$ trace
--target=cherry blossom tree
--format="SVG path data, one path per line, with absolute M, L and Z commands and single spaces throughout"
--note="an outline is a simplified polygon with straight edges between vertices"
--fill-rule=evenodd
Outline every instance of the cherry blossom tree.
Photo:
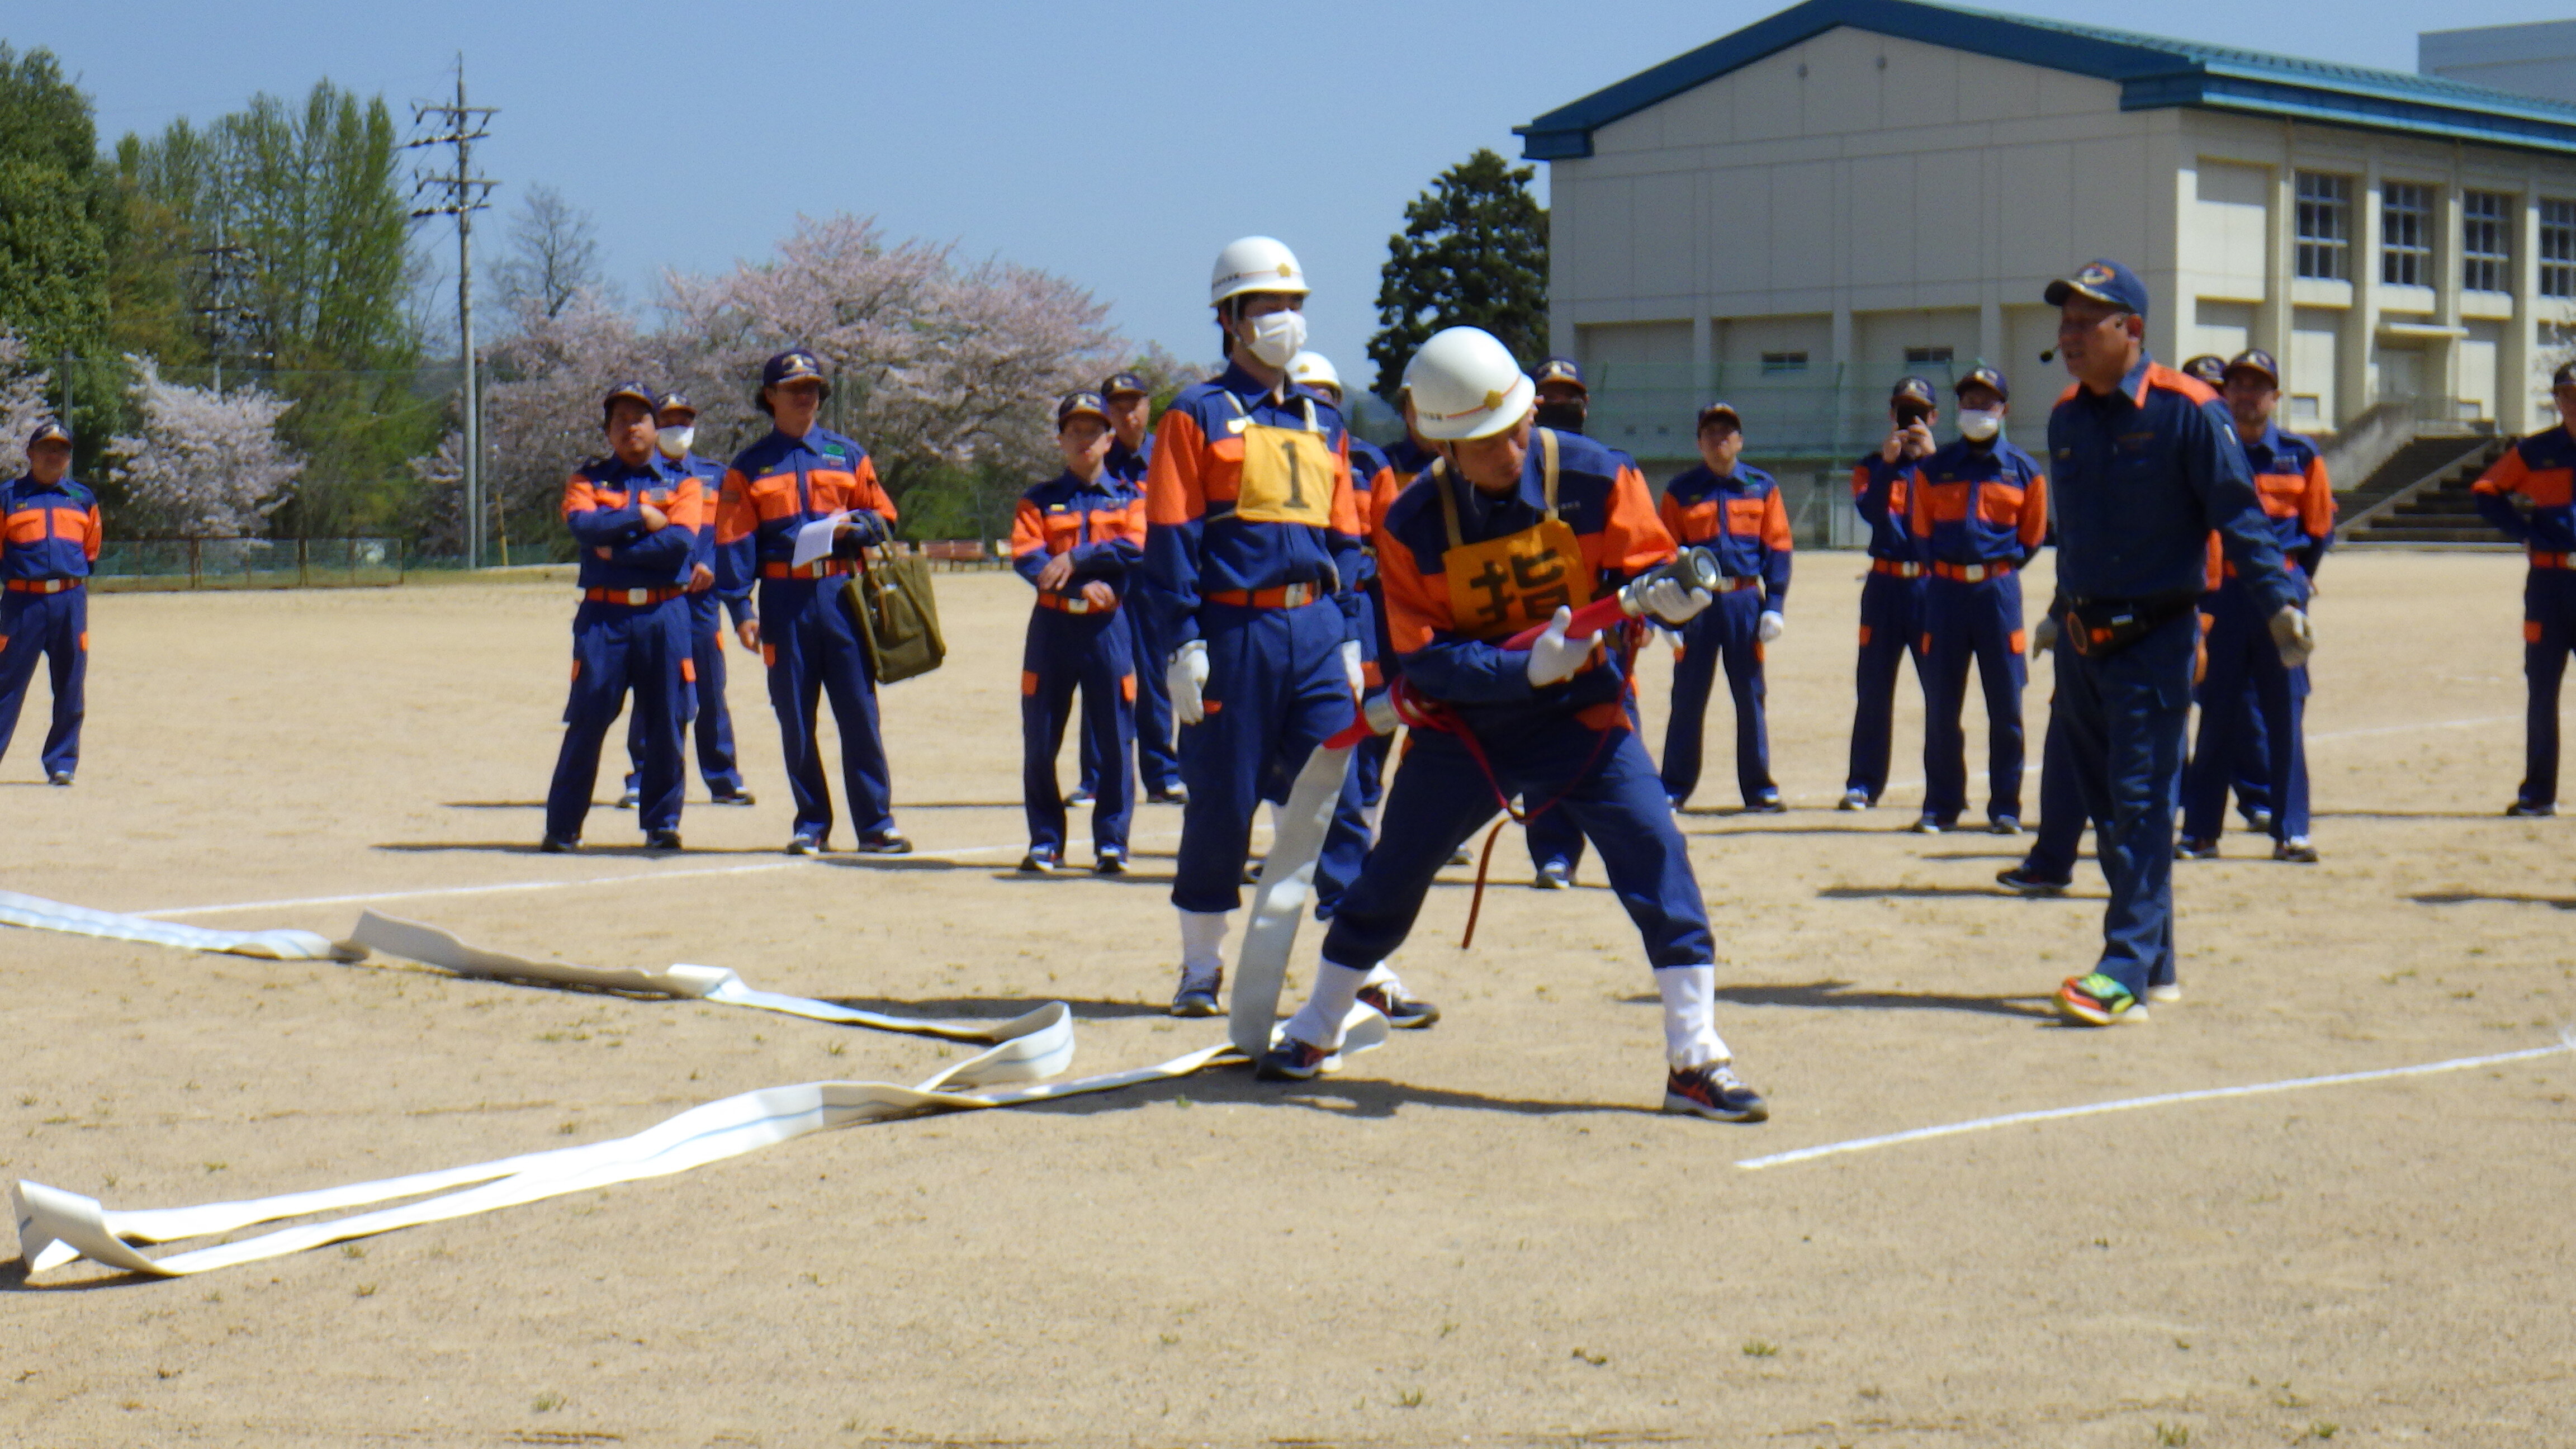
M 131 390 L 142 425 L 141 433 L 111 437 L 107 450 L 112 477 L 126 488 L 130 506 L 148 527 L 167 527 L 193 536 L 236 537 L 252 535 L 269 514 L 285 502 L 305 463 L 277 439 L 276 423 L 293 404 L 249 385 L 223 393 L 163 381 L 152 358 L 127 356 L 137 378 Z
M 44 397 L 51 380 L 45 371 L 28 366 L 28 346 L 13 330 L 0 325 L 0 484 L 21 476 L 28 465 L 22 445 L 37 421 L 52 412 Z

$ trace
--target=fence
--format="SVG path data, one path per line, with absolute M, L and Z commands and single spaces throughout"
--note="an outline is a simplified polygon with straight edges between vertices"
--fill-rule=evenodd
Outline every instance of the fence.
M 108 591 L 152 591 L 392 586 L 404 582 L 404 543 L 391 537 L 344 537 L 340 538 L 149 538 L 109 539 L 93 567 L 92 588 Z

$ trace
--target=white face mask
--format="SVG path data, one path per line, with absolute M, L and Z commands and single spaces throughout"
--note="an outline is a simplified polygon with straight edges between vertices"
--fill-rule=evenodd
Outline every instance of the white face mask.
M 665 457 L 676 460 L 686 455 L 692 446 L 694 438 L 694 425 L 680 425 L 660 428 L 656 439 L 659 450 Z
M 1984 442 L 1993 439 L 2001 430 L 2003 415 L 2000 410 L 1961 410 L 1957 415 L 1961 436 L 1973 442 Z
M 1306 328 L 1302 313 L 1295 311 L 1279 311 L 1252 319 L 1246 344 L 1252 355 L 1271 368 L 1285 370 L 1306 344 Z

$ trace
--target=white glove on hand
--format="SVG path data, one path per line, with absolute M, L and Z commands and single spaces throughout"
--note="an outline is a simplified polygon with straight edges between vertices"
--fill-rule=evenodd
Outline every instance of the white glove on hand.
M 1166 685 L 1177 716 L 1183 724 L 1196 725 L 1204 719 L 1203 691 L 1209 675 L 1206 645 L 1202 638 L 1186 641 L 1172 656 L 1166 669 Z
M 1573 616 L 1570 607 L 1560 607 L 1529 651 L 1526 674 L 1533 687 L 1542 688 L 1564 681 L 1579 671 L 1591 653 L 1593 640 L 1568 640 L 1565 634 Z
M 1757 641 L 1766 645 L 1777 640 L 1785 631 L 1785 618 L 1778 611 L 1766 610 L 1761 614 L 1757 623 Z
M 2285 668 L 2299 668 L 2309 660 L 2315 647 L 2315 639 L 2310 619 L 2304 611 L 2295 606 L 2286 606 L 2269 620 L 2269 629 Z
M 1649 583 L 1643 593 L 1641 601 L 1646 612 L 1661 623 L 1675 627 L 1686 623 L 1710 606 L 1713 597 L 1707 590 L 1689 587 L 1677 579 L 1660 578 Z
M 2040 620 L 2030 628 L 2028 639 L 2032 653 L 2046 653 L 2056 648 L 2060 634 L 2060 626 L 2054 614 L 2043 614 Z
M 1345 640 L 1340 646 L 1340 656 L 1351 690 L 1355 696 L 1364 694 L 1366 686 L 1363 653 L 1360 643 L 1355 640 Z

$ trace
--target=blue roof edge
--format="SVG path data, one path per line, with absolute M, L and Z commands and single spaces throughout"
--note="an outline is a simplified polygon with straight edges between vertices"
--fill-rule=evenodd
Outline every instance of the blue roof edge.
M 2576 156 L 2576 110 L 2494 92 L 2494 108 L 2403 96 L 2404 75 L 2343 67 L 2273 68 L 2190 53 L 2214 47 L 2060 28 L 2051 22 L 1903 0 L 1808 0 L 1513 128 L 1524 139 L 1523 159 L 1554 161 L 1589 157 L 1594 130 L 1841 26 L 2120 82 L 2122 110 L 2195 107 L 2291 118 Z M 2478 98 L 2478 88 L 2428 80 L 2427 89 Z

